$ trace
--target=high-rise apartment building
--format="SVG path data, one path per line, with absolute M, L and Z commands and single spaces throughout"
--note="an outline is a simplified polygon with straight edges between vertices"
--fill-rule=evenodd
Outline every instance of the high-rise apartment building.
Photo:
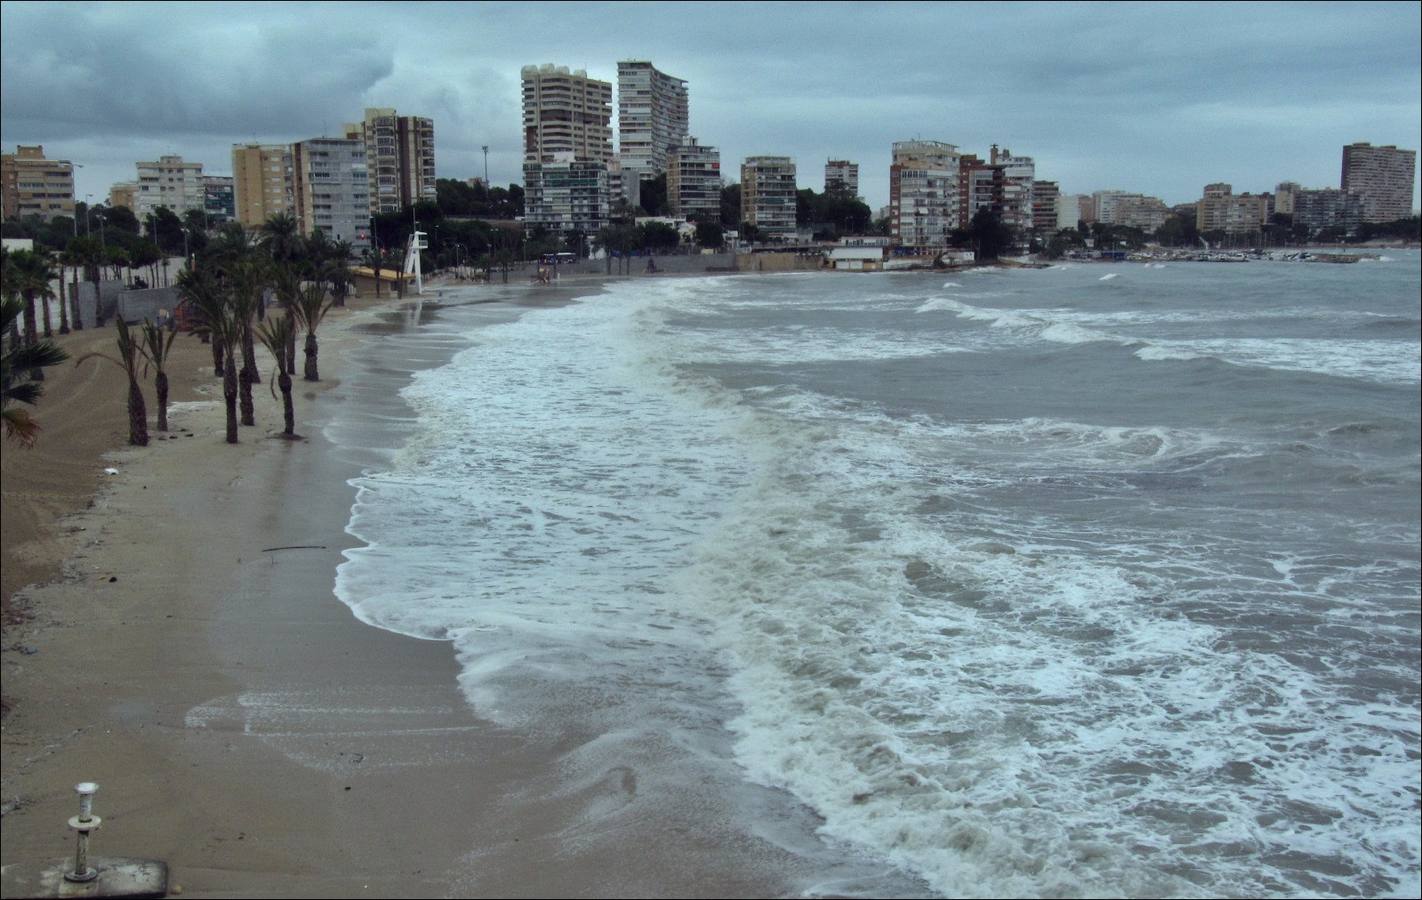
M 576 233 L 591 235 L 607 224 L 609 216 L 609 193 L 607 165 L 601 162 L 579 160 L 571 153 L 562 153 L 550 161 L 525 164 L 525 229 L 541 227 L 551 232 L 565 235 Z
M 318 230 L 330 241 L 345 240 L 357 250 L 368 248 L 370 210 L 369 183 L 364 141 L 360 139 L 339 139 L 321 137 L 296 143 L 291 146 L 295 214 L 301 234 L 309 236 Z
M 1033 213 L 1032 196 L 1035 177 L 1035 164 L 1031 157 L 1013 155 L 1010 150 L 993 145 L 990 154 L 990 162 L 995 169 L 993 206 L 998 212 L 1004 225 L 1017 230 L 1030 230 L 1033 226 Z
M 891 234 L 901 245 L 917 247 L 947 247 L 951 231 L 958 226 L 961 214 L 959 190 L 961 155 L 955 145 L 935 141 L 913 140 L 893 143 L 890 173 L 890 196 L 889 213 Z
M 1197 204 L 1196 228 L 1199 232 L 1220 231 L 1230 234 L 1245 234 L 1259 230 L 1268 220 L 1270 198 L 1266 195 L 1255 195 L 1247 193 L 1239 195 L 1232 194 L 1232 185 L 1225 183 L 1213 183 L 1205 187 L 1203 197 Z
M 772 240 L 792 240 L 796 230 L 796 165 L 790 157 L 776 156 L 757 156 L 744 159 L 741 169 L 741 220 L 758 228 L 763 236 Z
M 526 163 L 553 162 L 559 154 L 571 154 L 575 160 L 607 164 L 613 156 L 611 122 L 612 84 L 591 78 L 582 70 L 571 71 L 566 67 L 546 64 L 541 66 L 526 66 L 521 69 L 523 106 L 524 158 Z
M 394 108 L 366 108 L 361 122 L 344 125 L 344 138 L 363 142 L 369 181 L 367 190 L 371 214 L 398 212 L 417 202 L 434 202 L 437 198 L 433 119 L 415 116 L 399 116 Z
M 965 155 L 960 158 L 958 186 L 960 200 L 959 205 L 958 227 L 966 229 L 980 210 L 993 208 L 996 201 L 995 185 L 999 174 L 992 164 L 974 155 Z
M 1361 221 L 1375 223 L 1394 221 L 1411 215 L 1415 184 L 1416 150 L 1401 150 L 1392 145 L 1376 147 L 1363 142 L 1344 146 L 1342 153 L 1341 188 L 1343 192 L 1358 195 Z
M 1059 196 L 1059 186 L 1055 181 L 1034 181 L 1032 196 L 1032 230 L 1045 234 L 1055 233 L 1059 229 L 1057 215 L 1057 203 Z
M 272 215 L 280 214 L 295 215 L 294 181 L 291 146 L 286 144 L 268 145 L 248 144 L 233 146 L 232 161 L 236 214 L 238 222 L 249 228 L 260 227 Z
M 672 150 L 681 144 L 689 129 L 689 105 L 686 81 L 657 70 L 649 61 L 628 60 L 618 62 L 618 153 L 625 173 L 635 172 L 640 179 L 645 180 L 669 169 Z
M 38 214 L 47 222 L 57 216 L 73 217 L 75 213 L 73 164 L 69 161 L 51 160 L 45 158 L 42 145 L 17 145 L 15 154 L 0 154 L 0 220 Z
M 190 210 L 203 210 L 205 199 L 202 181 L 202 163 L 184 161 L 180 155 L 165 155 L 156 161 L 136 163 L 138 188 L 134 196 L 133 211 L 140 221 L 159 207 L 165 207 L 180 217 Z
M 1292 194 L 1292 224 L 1304 226 L 1311 232 L 1334 227 L 1349 230 L 1357 227 L 1362 220 L 1362 196 L 1333 188 L 1315 189 L 1301 188 L 1295 185 Z
M 824 175 L 824 189 L 826 193 L 836 190 L 845 192 L 852 196 L 859 197 L 859 164 L 846 160 L 828 160 L 825 166 Z
M 672 214 L 688 220 L 700 220 L 719 221 L 721 184 L 720 155 L 716 148 L 700 145 L 694 137 L 687 136 L 682 143 L 672 149 L 668 158 L 667 181 L 667 198 Z

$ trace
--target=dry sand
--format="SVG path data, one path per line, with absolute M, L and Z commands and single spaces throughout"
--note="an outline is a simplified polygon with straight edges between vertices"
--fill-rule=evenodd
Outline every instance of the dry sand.
M 332 315 L 321 329 L 323 384 L 296 383 L 297 443 L 280 440 L 280 408 L 264 384 L 256 389 L 258 427 L 241 429 L 241 445 L 223 442 L 224 413 L 207 346 L 186 335 L 175 346 L 170 440 L 156 431 L 148 448 L 128 448 L 123 374 L 107 362 L 60 367 L 36 411 L 44 430 L 35 449 L 3 448 L 4 591 L 31 620 L 7 626 L 4 641 L 3 835 L 5 865 L 58 859 L 72 852 L 73 784 L 99 781 L 96 812 L 105 818 L 93 854 L 165 859 L 184 894 L 199 896 L 760 896 L 787 893 L 791 855 L 767 846 L 733 846 L 698 826 L 696 810 L 678 810 L 667 819 L 587 830 L 588 811 L 615 809 L 637 792 L 624 773 L 551 793 L 568 748 L 503 732 L 475 719 L 456 686 L 456 664 L 448 644 L 407 638 L 360 624 L 331 593 L 353 492 L 345 482 L 356 473 L 306 421 L 348 397 L 339 382 L 342 356 L 375 350 L 379 329 L 351 327 L 374 316 L 368 298 Z M 69 335 L 61 342 L 74 355 L 111 344 L 111 328 Z M 558 302 L 567 294 L 525 290 L 522 303 Z

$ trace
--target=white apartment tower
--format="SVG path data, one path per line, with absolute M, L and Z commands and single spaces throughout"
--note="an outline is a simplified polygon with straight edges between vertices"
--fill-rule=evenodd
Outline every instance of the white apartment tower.
M 291 152 L 296 219 L 302 234 L 309 236 L 319 229 L 330 241 L 345 240 L 357 250 L 369 248 L 369 221 L 371 210 L 369 195 L 369 179 L 364 141 L 358 139 L 314 138 L 291 145 Z
M 571 71 L 566 67 L 546 64 L 541 66 L 525 66 L 521 69 L 525 163 L 553 162 L 560 154 L 571 153 L 576 160 L 607 164 L 613 156 L 611 122 L 612 84 L 590 78 L 584 70 Z
M 618 62 L 619 153 L 624 171 L 630 173 L 635 170 L 641 179 L 646 180 L 668 170 L 672 150 L 682 143 L 689 130 L 689 108 L 686 81 L 659 71 L 648 61 L 629 60 Z
M 159 207 L 166 207 L 180 217 L 189 210 L 204 210 L 205 198 L 201 163 L 184 162 L 180 155 L 164 155 L 158 161 L 137 163 L 137 189 L 133 194 L 135 216 L 141 221 Z
M 892 148 L 889 218 L 892 236 L 902 245 L 916 247 L 947 247 L 952 229 L 957 228 L 960 217 L 959 170 L 961 155 L 955 145 L 936 141 L 914 140 L 893 143 Z

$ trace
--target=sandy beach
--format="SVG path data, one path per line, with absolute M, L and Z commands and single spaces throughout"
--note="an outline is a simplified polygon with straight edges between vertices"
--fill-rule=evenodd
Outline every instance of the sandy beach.
M 357 468 L 332 453 L 317 424 L 341 404 L 361 401 L 341 379 L 354 355 L 379 352 L 380 334 L 410 317 L 393 299 L 366 297 L 331 315 L 320 329 L 322 384 L 296 383 L 297 443 L 280 440 L 280 408 L 265 383 L 255 390 L 258 426 L 242 429 L 240 445 L 224 444 L 220 383 L 212 378 L 209 348 L 186 335 L 175 346 L 170 436 L 155 432 L 148 448 L 127 448 L 123 376 L 108 362 L 56 369 L 37 412 L 45 430 L 34 450 L 4 449 L 4 592 L 23 619 L 7 625 L 4 644 L 3 846 L 5 865 L 60 859 L 72 852 L 73 784 L 89 779 L 102 785 L 94 808 L 105 820 L 91 853 L 166 860 L 175 886 L 194 896 L 656 896 L 777 895 L 808 874 L 789 852 L 745 841 L 675 798 L 640 797 L 634 769 L 613 767 L 601 777 L 560 785 L 561 758 L 587 736 L 538 737 L 506 733 L 476 719 L 456 686 L 456 662 L 447 643 L 412 639 L 363 625 L 332 594 L 332 573 L 352 539 L 344 532 Z M 516 307 L 560 302 L 595 290 L 595 278 L 555 287 L 487 285 L 484 301 Z M 110 345 L 112 329 L 89 329 L 61 340 L 74 356 Z

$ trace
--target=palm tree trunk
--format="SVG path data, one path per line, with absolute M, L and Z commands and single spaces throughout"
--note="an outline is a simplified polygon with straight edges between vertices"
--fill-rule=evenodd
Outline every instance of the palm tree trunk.
M 128 408 L 130 423 L 130 435 L 129 444 L 137 446 L 147 446 L 149 441 L 147 429 L 145 404 L 141 390 L 136 378 L 130 377 L 128 404 Z
M 224 364 L 225 344 L 215 335 L 211 335 L 211 349 L 213 358 L 214 370 L 214 377 L 222 377 L 224 373 Z
M 228 348 L 226 353 L 223 383 L 226 412 L 226 442 L 233 444 L 238 443 L 238 419 L 237 415 L 238 389 L 238 378 L 235 360 L 235 348 Z
M 308 381 L 319 381 L 318 364 L 318 348 L 317 339 L 313 331 L 308 331 L 305 342 L 304 352 L 305 356 L 304 379 Z
M 75 331 L 83 329 L 80 303 L 78 294 L 79 280 L 79 267 L 76 266 L 74 272 L 70 295 L 73 312 L 73 328 Z
M 254 337 L 250 321 L 244 324 L 242 335 L 242 344 L 243 366 L 248 370 L 250 379 L 252 384 L 258 384 L 262 383 L 255 360 Z
M 244 366 L 238 374 L 238 383 L 240 396 L 241 424 L 245 426 L 254 426 L 255 424 L 250 371 Z
M 61 267 L 59 281 L 59 299 L 60 321 L 59 334 L 65 335 L 70 333 L 69 321 L 67 312 L 66 295 L 66 286 L 64 278 L 64 272 Z
M 284 436 L 288 438 L 294 438 L 294 408 L 292 396 L 292 379 L 286 370 L 282 370 L 279 375 L 278 385 L 283 397 L 284 420 Z
M 44 338 L 49 339 L 53 337 L 53 333 L 51 321 L 50 302 L 47 287 L 46 292 L 41 295 L 41 300 L 43 316 L 43 334 Z
M 157 422 L 157 429 L 162 432 L 168 432 L 167 410 L 169 390 L 169 380 L 165 372 L 160 371 L 156 374 L 155 381 L 158 407 Z
M 34 292 L 28 290 L 23 292 L 25 304 L 23 316 L 24 322 L 24 345 L 31 346 L 38 343 L 37 325 L 34 301 Z M 39 367 L 31 368 L 30 381 L 42 381 L 46 378 L 43 369 Z

